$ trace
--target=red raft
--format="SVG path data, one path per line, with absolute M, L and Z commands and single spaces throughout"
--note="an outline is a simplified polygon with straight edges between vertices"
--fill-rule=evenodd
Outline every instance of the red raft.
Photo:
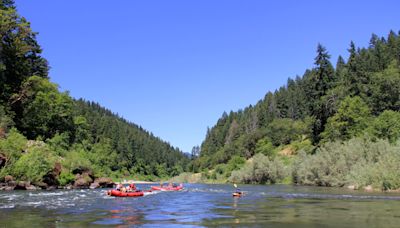
M 139 197 L 144 196 L 144 192 L 143 191 L 131 192 L 124 192 L 116 190 L 111 190 L 107 192 L 107 195 L 118 197 Z
M 168 187 L 155 186 L 151 186 L 152 191 L 153 190 L 160 191 L 179 191 L 183 189 L 183 185 L 181 184 L 178 186 L 174 187 L 170 187 L 166 186 Z

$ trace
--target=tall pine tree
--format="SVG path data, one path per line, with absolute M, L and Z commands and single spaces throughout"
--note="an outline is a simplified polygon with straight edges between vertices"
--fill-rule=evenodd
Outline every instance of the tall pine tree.
M 317 51 L 317 55 L 315 59 L 315 64 L 314 73 L 312 79 L 312 95 L 313 105 L 311 109 L 311 114 L 315 119 L 313 126 L 313 142 L 315 143 L 319 142 L 320 138 L 320 133 L 324 131 L 324 126 L 328 118 L 328 113 L 326 105 L 322 101 L 322 97 L 326 95 L 328 91 L 335 85 L 335 76 L 333 67 L 329 60 L 330 56 L 324 47 L 320 44 L 318 44 Z

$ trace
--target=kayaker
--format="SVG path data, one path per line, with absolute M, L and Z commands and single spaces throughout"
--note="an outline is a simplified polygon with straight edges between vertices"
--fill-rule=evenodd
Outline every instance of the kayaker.
M 234 184 L 235 189 L 235 193 L 240 194 L 242 194 L 241 190 L 238 188 L 236 184 Z
M 172 182 L 169 182 L 168 187 L 168 188 L 172 188 L 173 187 Z

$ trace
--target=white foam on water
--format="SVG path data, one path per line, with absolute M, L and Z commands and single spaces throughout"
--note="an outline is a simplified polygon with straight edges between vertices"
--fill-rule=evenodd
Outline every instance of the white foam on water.
M 31 193 L 30 191 L 29 196 L 58 196 L 66 194 L 66 192 L 47 192 Z
M 4 199 L 9 200 L 9 201 L 14 200 L 21 197 L 21 195 L 12 194 L 10 195 L 5 195 L 0 198 Z
M 193 188 L 188 191 L 193 192 L 201 192 L 208 193 L 206 192 L 222 193 L 229 193 L 229 191 L 221 189 L 205 189 Z
M 144 196 L 153 195 L 161 193 L 161 191 L 154 191 L 150 192 L 144 192 Z
M 35 207 L 43 205 L 45 203 L 42 201 L 39 201 L 35 202 L 25 202 L 20 205 L 27 206 L 34 206 Z
M 299 193 L 281 194 L 277 193 L 279 194 L 271 194 L 271 196 L 276 197 L 290 198 L 311 199 L 313 198 L 318 199 L 352 199 L 356 200 L 358 199 L 363 200 L 367 199 L 382 200 L 400 200 L 400 196 L 393 196 L 373 195 L 357 195 L 341 194 L 335 195 L 337 194 L 315 194 Z
M 8 205 L 0 205 L 0 209 L 11 209 L 15 207 L 15 205 L 14 204 L 10 204 Z

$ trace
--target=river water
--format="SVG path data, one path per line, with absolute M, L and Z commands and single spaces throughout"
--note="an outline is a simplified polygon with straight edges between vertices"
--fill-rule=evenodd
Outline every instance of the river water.
M 234 198 L 230 195 L 234 190 L 232 185 L 221 185 L 187 184 L 184 191 L 176 192 L 163 192 L 151 193 L 139 198 L 115 198 L 106 195 L 106 190 L 68 190 L 46 191 L 22 191 L 0 192 L 0 227 L 148 227 L 230 227 L 234 226 L 243 227 L 400 227 L 400 194 L 390 193 L 370 193 L 332 188 L 292 186 L 288 185 L 241 185 L 240 187 L 246 194 L 241 198 Z M 143 189 L 147 189 L 150 185 L 137 185 Z

